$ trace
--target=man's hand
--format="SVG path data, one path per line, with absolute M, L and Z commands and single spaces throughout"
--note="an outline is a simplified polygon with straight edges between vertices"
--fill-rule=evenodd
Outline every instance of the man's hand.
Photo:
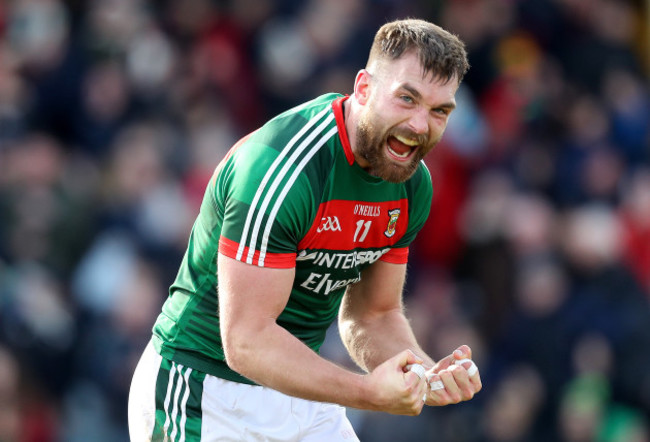
M 426 404 L 432 406 L 439 406 L 458 403 L 472 399 L 474 395 L 480 391 L 482 387 L 479 371 L 471 360 L 471 349 L 466 345 L 462 345 L 451 354 L 440 360 L 428 371 L 426 375 L 432 388 L 428 394 Z M 469 359 L 469 361 L 460 362 L 465 359 Z M 434 388 L 437 386 L 441 388 Z
M 427 394 L 429 386 L 424 375 L 421 379 L 417 373 L 406 369 L 409 364 L 421 364 L 423 361 L 410 351 L 406 350 L 376 367 L 367 377 L 372 394 L 372 409 L 398 415 L 419 415 L 424 405 L 423 397 Z

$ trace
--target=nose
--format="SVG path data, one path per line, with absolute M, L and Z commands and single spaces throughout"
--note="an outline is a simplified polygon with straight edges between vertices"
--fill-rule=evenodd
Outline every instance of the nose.
M 414 113 L 409 120 L 408 124 L 410 129 L 417 134 L 424 134 L 428 133 L 429 128 L 428 121 L 428 112 L 424 109 L 417 109 Z

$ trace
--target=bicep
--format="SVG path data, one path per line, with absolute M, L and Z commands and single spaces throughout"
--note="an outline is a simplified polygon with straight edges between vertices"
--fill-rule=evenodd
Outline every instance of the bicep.
M 274 322 L 284 309 L 289 299 L 295 273 L 294 269 L 265 268 L 247 264 L 221 254 L 218 255 L 219 301 L 219 313 L 222 333 L 224 340 L 228 340 L 228 334 L 234 330 L 245 333 L 248 329 L 261 328 L 270 322 Z
M 377 261 L 363 271 L 361 281 L 349 287 L 345 295 L 341 310 L 341 316 L 347 319 L 363 320 L 368 319 L 391 312 L 402 311 L 403 306 L 402 299 L 402 292 L 406 275 L 406 264 L 397 264 L 381 261 Z

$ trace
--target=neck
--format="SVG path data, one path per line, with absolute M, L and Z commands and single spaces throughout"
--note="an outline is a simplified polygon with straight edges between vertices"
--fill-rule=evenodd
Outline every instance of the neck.
M 363 161 L 356 152 L 356 130 L 358 122 L 358 104 L 355 100 L 354 95 L 353 95 L 343 103 L 343 110 L 346 130 L 350 144 L 350 147 L 357 163 L 361 164 Z

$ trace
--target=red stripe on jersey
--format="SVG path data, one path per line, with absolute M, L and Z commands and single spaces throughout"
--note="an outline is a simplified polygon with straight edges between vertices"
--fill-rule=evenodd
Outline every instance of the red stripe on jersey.
M 408 226 L 408 200 L 405 198 L 395 201 L 369 202 L 342 200 L 331 200 L 321 204 L 314 222 L 306 236 L 301 240 L 298 246 L 299 250 L 309 249 L 344 250 L 392 247 L 406 233 Z
M 332 102 L 332 105 L 340 139 L 344 150 L 345 155 L 347 160 L 350 165 L 354 164 L 355 160 L 354 155 L 352 151 L 347 132 L 344 119 L 343 102 L 349 98 L 347 95 L 342 97 L 338 98 Z
M 408 261 L 409 250 L 407 246 L 403 248 L 392 249 L 381 257 L 380 260 L 386 262 L 396 264 L 406 264 Z
M 267 252 L 264 261 L 264 267 L 277 268 L 291 268 L 295 267 L 296 257 L 296 253 L 271 253 Z M 231 258 L 236 259 L 239 246 L 240 244 L 221 235 L 219 242 L 219 252 Z M 252 263 L 258 263 L 259 261 L 260 251 L 255 250 Z M 245 262 L 245 256 L 247 258 L 250 248 L 245 246 L 242 261 Z

